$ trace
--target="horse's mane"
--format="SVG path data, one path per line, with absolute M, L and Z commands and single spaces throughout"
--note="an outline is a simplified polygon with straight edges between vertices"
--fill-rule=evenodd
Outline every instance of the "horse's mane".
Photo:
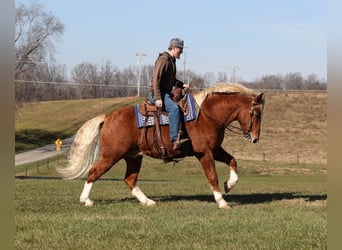
M 210 94 L 215 92 L 226 93 L 239 93 L 247 95 L 254 95 L 256 94 L 253 90 L 246 87 L 242 85 L 237 83 L 221 82 L 207 88 L 201 91 L 194 94 L 193 96 L 198 106 L 200 107 L 205 98 Z

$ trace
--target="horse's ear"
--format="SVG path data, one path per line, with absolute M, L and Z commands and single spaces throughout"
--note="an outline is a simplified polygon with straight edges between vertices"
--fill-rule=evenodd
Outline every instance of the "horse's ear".
M 264 93 L 262 92 L 260 93 L 255 97 L 253 101 L 253 105 L 263 104 L 264 102 L 263 97 Z

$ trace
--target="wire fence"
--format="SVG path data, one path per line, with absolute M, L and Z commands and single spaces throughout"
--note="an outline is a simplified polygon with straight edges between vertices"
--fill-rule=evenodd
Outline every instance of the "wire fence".
M 15 80 L 15 93 L 16 103 L 22 103 L 44 101 L 62 100 L 83 99 L 106 98 L 127 97 L 140 95 L 141 96 L 147 96 L 150 86 L 145 83 L 140 86 L 136 83 L 130 82 L 126 84 L 116 84 L 112 85 L 96 84 L 90 84 L 70 82 L 53 82 L 35 81 Z M 257 89 L 258 91 L 293 92 L 325 92 L 328 90 L 293 90 L 271 89 Z M 206 87 L 198 87 L 190 85 L 192 94 L 204 89 Z
M 65 151 L 55 156 L 28 163 L 17 166 L 16 167 L 16 178 L 30 177 L 35 176 L 40 176 L 46 174 L 50 175 L 51 171 L 54 171 L 55 168 L 59 166 L 66 166 L 66 165 L 68 161 L 68 157 L 69 151 Z
M 46 175 L 51 177 L 51 172 L 54 172 L 56 167 L 66 166 L 68 162 L 69 151 L 65 151 L 58 155 L 53 157 L 40 160 L 27 164 L 20 165 L 16 167 L 16 174 L 15 178 L 27 178 Z M 243 159 L 246 160 L 256 160 L 266 162 L 275 162 L 272 154 L 267 154 L 266 152 L 262 152 L 262 154 L 255 155 L 250 159 Z M 301 157 L 300 153 L 295 153 L 291 156 L 286 158 L 289 160 L 288 164 L 295 164 L 299 165 L 300 164 L 308 162 L 301 161 Z M 238 155 L 238 152 L 232 151 L 232 155 Z M 56 178 L 62 178 L 60 177 L 53 177 Z M 158 159 L 155 160 L 158 161 Z

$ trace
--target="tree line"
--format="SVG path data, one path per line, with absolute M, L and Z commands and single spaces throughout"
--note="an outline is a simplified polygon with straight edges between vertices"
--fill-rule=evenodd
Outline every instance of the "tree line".
M 27 5 L 21 4 L 16 7 L 15 30 L 15 50 L 16 54 L 15 77 L 15 89 L 16 103 L 19 105 L 26 102 L 50 100 L 102 98 L 129 96 L 135 96 L 138 92 L 138 83 L 140 88 L 139 94 L 142 96 L 147 95 L 151 81 L 154 65 L 142 65 L 140 75 L 138 66 L 129 66 L 121 70 L 109 61 L 99 64 L 88 62 L 82 62 L 72 68 L 69 76 L 67 66 L 56 63 L 54 57 L 54 43 L 62 37 L 65 26 L 60 20 L 36 1 Z M 297 90 L 327 90 L 326 81 L 318 78 L 315 74 L 304 77 L 298 72 L 281 75 L 265 75 L 260 78 L 249 82 L 241 80 L 238 82 L 252 89 Z M 225 72 L 198 74 L 189 70 L 185 72 L 179 70 L 177 78 L 189 83 L 193 91 L 200 90 L 214 83 L 231 81 Z

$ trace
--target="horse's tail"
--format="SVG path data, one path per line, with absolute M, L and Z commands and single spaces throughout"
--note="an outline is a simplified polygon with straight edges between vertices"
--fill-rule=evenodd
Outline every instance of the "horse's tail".
M 85 122 L 82 126 L 77 132 L 69 153 L 68 164 L 66 167 L 57 167 L 57 171 L 62 175 L 63 179 L 70 180 L 83 177 L 87 173 L 88 173 L 93 164 L 97 159 L 100 153 L 100 134 L 101 128 L 105 118 L 105 114 L 101 114 L 94 118 Z

